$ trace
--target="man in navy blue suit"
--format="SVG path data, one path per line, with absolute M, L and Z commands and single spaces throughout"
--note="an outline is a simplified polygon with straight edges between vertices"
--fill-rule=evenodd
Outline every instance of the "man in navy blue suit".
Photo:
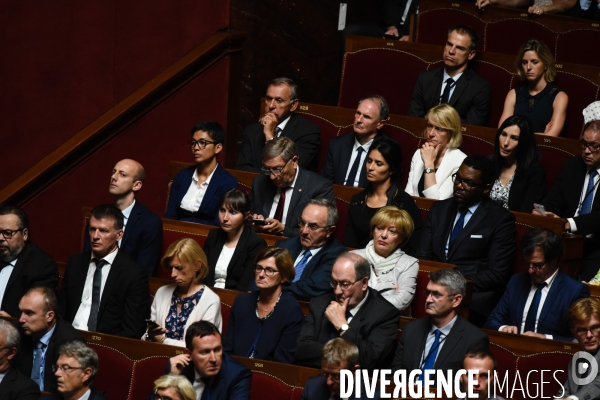
M 570 277 L 559 269 L 558 263 L 563 251 L 562 241 L 556 233 L 543 227 L 531 230 L 522 238 L 521 249 L 527 273 L 516 274 L 511 279 L 503 296 L 485 324 L 486 328 L 498 330 L 502 332 L 559 340 L 572 341 L 573 337 L 568 324 L 567 314 L 571 305 L 581 298 L 589 297 L 590 293 L 588 286 Z
M 143 166 L 135 160 L 125 159 L 118 162 L 113 169 L 108 192 L 114 197 L 115 204 L 122 212 L 124 216 L 123 238 L 119 241 L 119 246 L 122 251 L 133 259 L 148 272 L 151 277 L 161 257 L 163 228 L 161 218 L 135 199 L 136 194 L 142 187 L 146 175 Z M 84 251 L 91 251 L 89 235 L 85 235 Z
M 250 400 L 251 371 L 228 355 L 223 352 L 221 335 L 215 325 L 207 321 L 198 321 L 189 326 L 186 333 L 185 340 L 189 354 L 181 354 L 170 358 L 167 372 L 173 375 L 183 375 L 192 383 L 195 390 L 197 399 L 206 400 Z
M 309 202 L 302 212 L 299 223 L 300 227 L 300 236 L 277 242 L 276 246 L 288 249 L 292 257 L 296 271 L 296 277 L 292 283 L 284 286 L 284 290 L 299 300 L 308 301 L 312 298 L 331 291 L 330 280 L 332 267 L 338 255 L 347 250 L 333 235 L 338 219 L 338 212 L 334 203 L 326 199 L 314 199 Z

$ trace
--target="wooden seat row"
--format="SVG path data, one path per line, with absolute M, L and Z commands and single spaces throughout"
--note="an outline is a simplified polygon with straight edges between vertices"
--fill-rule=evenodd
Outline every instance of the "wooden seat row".
M 415 83 L 420 72 L 442 66 L 443 45 L 445 36 L 435 44 L 429 44 L 393 41 L 382 39 L 353 36 L 348 36 L 346 40 L 346 52 L 344 57 L 338 106 L 355 109 L 358 99 L 373 93 L 384 96 L 393 114 L 407 115 Z M 586 106 L 600 98 L 600 66 L 587 66 L 564 62 L 557 64 L 556 82 L 570 97 L 564 129 L 561 136 L 567 138 L 578 139 L 583 125 L 582 111 Z M 487 127 L 497 127 L 503 109 L 505 97 L 509 91 L 520 84 L 514 65 L 516 51 L 512 55 L 492 53 L 488 51 L 478 51 L 475 58 L 469 63 L 471 68 L 491 84 L 491 104 Z M 377 65 L 377 70 L 373 71 L 373 65 Z
M 525 10 L 490 6 L 483 11 L 476 9 L 474 2 L 443 0 L 422 0 L 419 5 L 419 11 L 413 24 L 412 39 L 419 43 L 441 44 L 445 42 L 448 30 L 452 25 L 463 24 L 471 26 L 478 34 L 480 43 L 479 49 L 499 53 L 515 55 L 522 43 L 530 38 L 536 38 L 544 41 L 553 52 L 557 63 L 571 63 L 600 66 L 600 59 L 596 56 L 600 51 L 600 24 L 596 21 L 572 18 L 558 15 L 547 14 L 534 18 L 530 17 Z

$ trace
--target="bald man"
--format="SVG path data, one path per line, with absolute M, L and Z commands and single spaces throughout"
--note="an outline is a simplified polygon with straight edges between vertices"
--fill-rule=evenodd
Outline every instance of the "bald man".
M 148 275 L 152 276 L 161 256 L 162 246 L 162 235 L 163 231 L 161 218 L 135 199 L 136 194 L 142 187 L 146 175 L 143 166 L 135 160 L 125 159 L 118 162 L 113 169 L 110 181 L 109 192 L 114 197 L 114 203 L 122 212 L 124 216 L 124 234 L 119 243 L 119 249 L 132 258 L 141 266 L 148 271 Z M 90 251 L 89 235 L 85 235 L 85 251 Z

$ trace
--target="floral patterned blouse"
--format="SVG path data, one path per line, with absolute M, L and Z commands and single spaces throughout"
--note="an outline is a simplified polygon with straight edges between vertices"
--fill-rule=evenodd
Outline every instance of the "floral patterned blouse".
M 204 287 L 194 294 L 188 297 L 182 298 L 177 295 L 177 289 L 176 287 L 173 293 L 169 313 L 165 321 L 165 325 L 167 330 L 166 337 L 171 339 L 180 340 L 184 340 L 184 331 L 186 323 L 190 314 L 199 302 L 204 290 Z M 177 304 L 181 304 L 181 310 L 178 315 Z
M 505 187 L 500 180 L 500 177 L 495 181 L 490 193 L 490 199 L 501 205 L 506 209 L 508 209 L 509 194 L 512 184 L 514 177 L 514 173 Z

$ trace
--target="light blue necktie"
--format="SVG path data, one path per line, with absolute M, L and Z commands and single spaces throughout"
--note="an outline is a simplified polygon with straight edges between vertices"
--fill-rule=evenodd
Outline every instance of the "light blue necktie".
M 594 181 L 597 174 L 597 170 L 593 169 L 588 172 L 589 176 L 588 185 L 586 190 L 584 199 L 581 206 L 580 215 L 585 215 L 590 213 L 592 208 L 593 195 L 594 185 L 595 187 Z
M 45 389 L 44 388 L 44 369 L 43 350 L 46 345 L 39 341 L 37 341 L 35 347 L 33 354 L 34 358 L 33 365 L 31 373 L 31 379 L 37 383 L 41 390 Z
M 308 249 L 304 254 L 302 259 L 300 261 L 295 268 L 295 277 L 293 281 L 294 282 L 296 282 L 300 280 L 302 274 L 305 267 L 308 262 L 308 260 L 312 255 L 312 254 Z

